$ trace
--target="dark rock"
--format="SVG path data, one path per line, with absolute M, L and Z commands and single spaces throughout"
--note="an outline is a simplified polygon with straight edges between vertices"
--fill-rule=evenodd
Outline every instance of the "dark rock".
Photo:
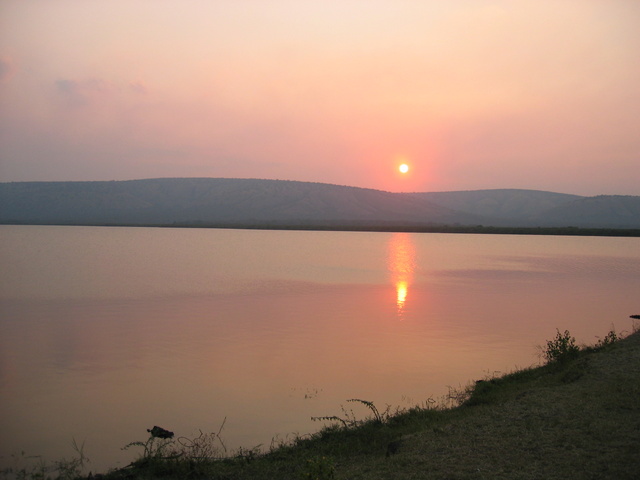
M 153 437 L 164 439 L 168 439 L 173 437 L 174 433 L 163 428 L 156 426 L 155 426 L 151 429 L 147 429 L 147 430 L 151 435 Z

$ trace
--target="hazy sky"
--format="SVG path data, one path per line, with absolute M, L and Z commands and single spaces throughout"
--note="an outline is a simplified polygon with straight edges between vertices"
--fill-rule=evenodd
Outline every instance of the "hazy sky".
M 434 191 L 495 188 L 530 188 L 588 195 L 605 194 L 640 194 L 640 0 L 0 0 L 0 181 L 59 180 L 113 180 L 162 177 L 246 177 L 314 181 L 398 191 Z M 412 166 L 404 177 L 396 171 L 402 161 Z

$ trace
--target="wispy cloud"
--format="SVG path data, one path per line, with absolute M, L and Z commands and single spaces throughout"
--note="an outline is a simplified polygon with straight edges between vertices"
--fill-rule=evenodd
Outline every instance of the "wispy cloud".
M 148 93 L 148 89 L 146 85 L 143 82 L 139 81 L 134 81 L 129 83 L 129 87 L 131 91 L 137 94 L 143 95 Z
M 12 58 L 8 56 L 0 56 L 0 82 L 4 81 L 10 78 L 14 72 L 15 68 L 15 64 Z
M 55 81 L 55 86 L 56 90 L 67 102 L 71 106 L 79 106 L 86 105 L 93 97 L 108 95 L 113 91 L 112 85 L 108 82 L 102 79 L 96 78 L 91 78 L 83 80 L 78 80 L 63 78 Z

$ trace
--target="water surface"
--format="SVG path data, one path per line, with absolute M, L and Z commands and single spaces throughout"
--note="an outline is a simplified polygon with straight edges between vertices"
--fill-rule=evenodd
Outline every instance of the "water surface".
M 22 450 L 52 459 L 72 455 L 71 441 L 84 442 L 93 471 L 128 463 L 133 453 L 119 451 L 127 442 L 146 439 L 146 430 L 156 424 L 186 436 L 217 430 L 226 417 L 223 435 L 228 447 L 269 445 L 274 437 L 316 431 L 321 425 L 310 420 L 312 416 L 339 415 L 347 398 L 363 398 L 379 405 L 407 406 L 443 396 L 448 389 L 488 375 L 538 363 L 537 347 L 555 335 L 555 328 L 569 329 L 580 342 L 593 343 L 613 326 L 620 332 L 631 328 L 630 314 L 640 313 L 637 298 L 640 287 L 640 238 L 271 231 L 82 227 L 4 226 L 0 228 L 0 447 L 2 465 L 11 464 L 10 454 Z

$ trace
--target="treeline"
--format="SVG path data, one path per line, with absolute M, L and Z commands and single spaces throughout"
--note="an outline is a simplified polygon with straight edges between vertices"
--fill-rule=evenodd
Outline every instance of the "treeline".
M 568 226 L 564 227 L 513 227 L 474 225 L 441 225 L 431 224 L 413 225 L 389 223 L 364 224 L 292 223 L 285 224 L 269 222 L 243 223 L 214 223 L 195 221 L 191 222 L 155 223 L 107 223 L 103 222 L 89 223 L 82 222 L 52 223 L 39 222 L 33 223 L 14 221 L 0 222 L 5 225 L 47 225 L 70 226 L 123 227 L 185 228 L 241 229 L 258 230 L 281 230 L 381 232 L 432 233 L 489 234 L 530 235 L 587 236 L 626 237 L 640 237 L 640 229 L 588 228 Z
M 430 225 L 378 224 L 371 225 L 337 224 L 328 225 L 324 224 L 254 224 L 210 224 L 195 222 L 181 223 L 177 222 L 166 227 L 191 228 L 219 228 L 242 229 L 291 230 L 330 231 L 395 232 L 418 233 L 444 233 L 532 235 L 585 236 L 632 237 L 640 237 L 640 229 L 587 228 L 573 227 L 506 227 L 477 225 L 473 226 L 457 225 Z

